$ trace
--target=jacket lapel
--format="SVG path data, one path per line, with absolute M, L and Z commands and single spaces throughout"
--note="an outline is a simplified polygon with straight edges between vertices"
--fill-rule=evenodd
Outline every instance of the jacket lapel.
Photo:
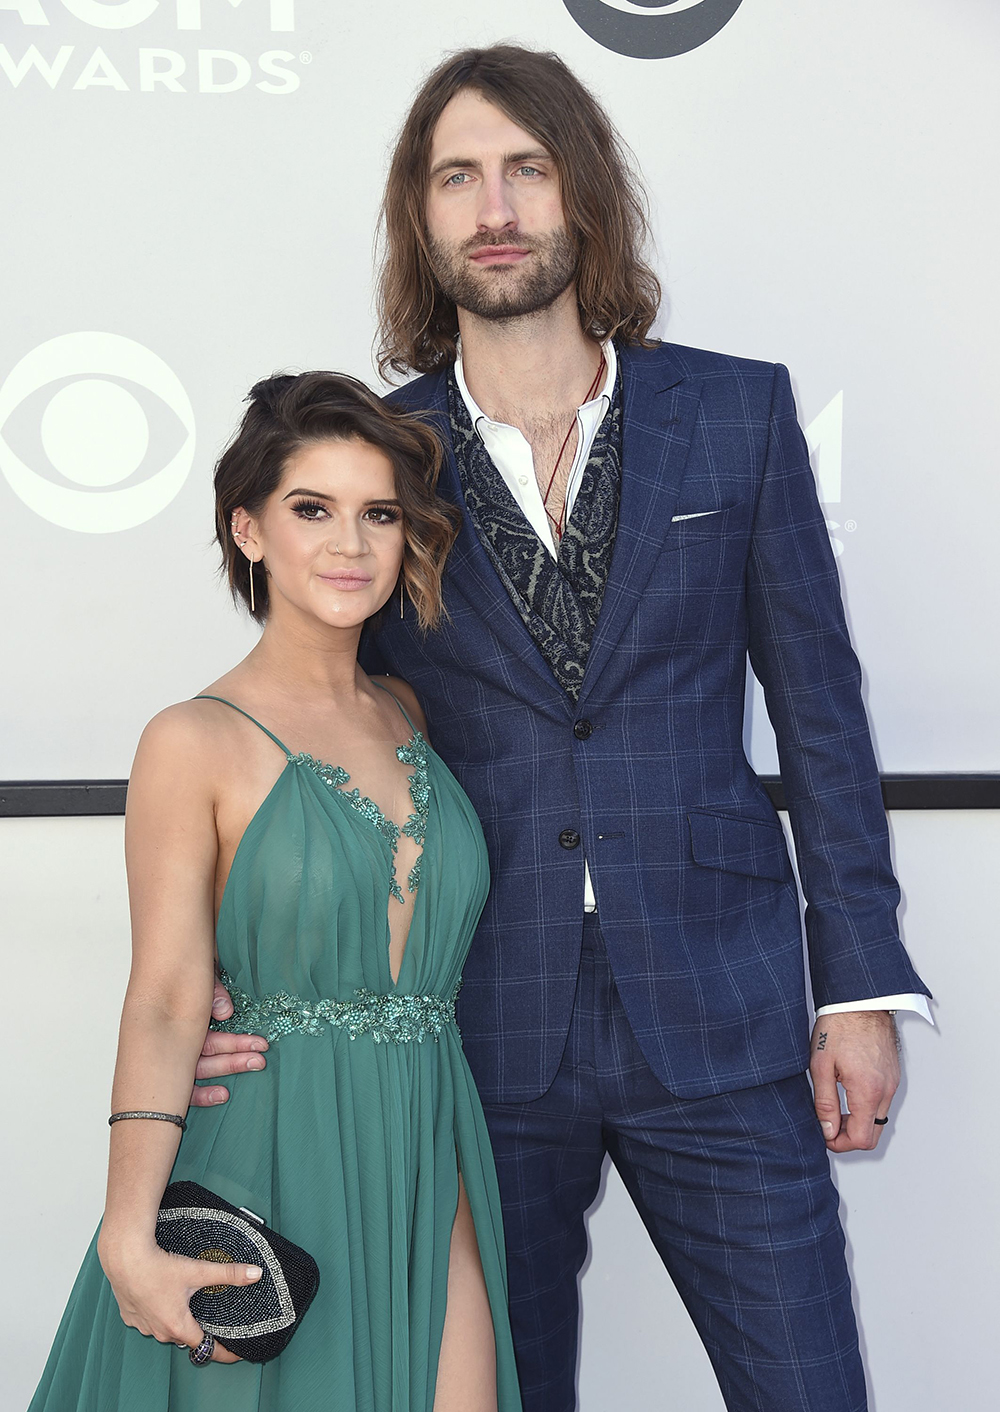
M 665 347 L 652 351 L 619 346 L 623 381 L 622 479 L 617 532 L 608 581 L 586 668 L 580 702 L 584 701 L 594 687 L 638 605 L 670 527 L 686 465 L 700 404 L 700 379 L 691 379 Z
M 451 439 L 446 376 L 441 373 L 430 388 L 425 381 L 420 405 L 405 398 L 414 411 L 431 419 L 443 443 L 444 455 L 439 482 L 440 493 L 459 507 L 462 517 L 461 529 L 447 561 L 444 579 L 445 603 L 451 594 L 458 594 L 466 600 L 486 630 L 498 639 L 509 658 L 519 661 L 543 683 L 548 697 L 561 704 L 565 712 L 570 712 L 572 704 L 556 680 L 551 669 L 522 621 L 475 530 L 467 509 Z

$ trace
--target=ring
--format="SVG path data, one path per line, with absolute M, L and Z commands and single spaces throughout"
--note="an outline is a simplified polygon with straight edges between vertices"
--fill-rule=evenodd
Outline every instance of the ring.
M 215 1340 L 213 1335 L 205 1333 L 202 1341 L 196 1348 L 189 1350 L 189 1357 L 191 1362 L 199 1366 L 211 1361 L 215 1346 Z
M 873 1120 L 875 1125 L 882 1126 L 886 1125 L 889 1120 L 888 1116 L 881 1118 L 877 1118 L 877 1117 Z

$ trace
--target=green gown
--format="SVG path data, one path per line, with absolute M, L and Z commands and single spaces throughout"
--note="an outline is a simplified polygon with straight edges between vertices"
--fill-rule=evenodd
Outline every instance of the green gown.
M 473 1215 L 495 1330 L 499 1412 L 519 1412 L 520 1402 L 508 1321 L 505 1257 L 497 1179 L 483 1113 L 454 1021 L 454 994 L 488 890 L 488 862 L 479 820 L 451 772 L 416 731 L 396 755 L 409 766 L 413 812 L 403 830 L 424 847 L 405 885 L 417 896 L 397 984 L 391 980 L 387 907 L 401 892 L 394 865 L 398 827 L 349 784 L 347 772 L 288 749 L 260 725 L 287 757 L 285 767 L 241 838 L 220 905 L 217 950 L 238 1009 L 224 1028 L 260 1032 L 271 1040 L 266 1070 L 229 1079 L 231 1098 L 223 1106 L 191 1109 L 170 1179 L 196 1181 L 252 1212 L 314 1256 L 321 1274 L 319 1291 L 286 1349 L 272 1362 L 192 1365 L 186 1352 L 125 1327 L 91 1242 L 28 1412 L 431 1412 L 445 1311 L 450 1241 L 461 1173 Z

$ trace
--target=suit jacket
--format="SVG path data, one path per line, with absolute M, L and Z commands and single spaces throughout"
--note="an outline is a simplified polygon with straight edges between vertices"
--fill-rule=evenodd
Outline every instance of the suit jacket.
M 611 570 L 577 705 L 562 691 L 519 617 L 467 518 L 446 567 L 443 594 L 450 620 L 428 635 L 392 614 L 362 648 L 364 666 L 409 680 L 426 708 L 433 745 L 458 777 L 482 819 L 491 859 L 493 887 L 469 957 L 459 1015 L 469 1061 L 485 1101 L 531 1101 L 550 1085 L 564 1049 L 577 980 L 582 932 L 583 858 L 588 860 L 614 979 L 639 1044 L 660 1081 L 677 1095 L 695 1097 L 754 1085 L 803 1071 L 809 1058 L 799 898 L 780 822 L 742 747 L 747 656 L 763 688 L 776 738 L 802 885 L 814 1004 L 925 990 L 899 940 L 895 917 L 899 891 L 892 869 L 877 767 L 841 602 L 838 576 L 785 367 L 665 344 L 651 350 L 621 347 L 624 412 L 621 504 Z M 440 491 L 462 507 L 462 492 L 449 438 L 445 375 L 438 372 L 392 392 L 389 402 L 429 414 L 447 444 Z

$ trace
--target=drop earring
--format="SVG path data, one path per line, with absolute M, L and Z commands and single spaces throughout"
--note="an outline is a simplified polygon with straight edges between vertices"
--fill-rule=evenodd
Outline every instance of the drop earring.
M 251 614 L 255 615 L 254 577 L 253 573 L 254 563 L 254 559 L 250 556 L 249 561 L 250 597 L 250 606 Z
M 400 619 L 404 619 L 404 581 L 401 573 L 400 580 Z

